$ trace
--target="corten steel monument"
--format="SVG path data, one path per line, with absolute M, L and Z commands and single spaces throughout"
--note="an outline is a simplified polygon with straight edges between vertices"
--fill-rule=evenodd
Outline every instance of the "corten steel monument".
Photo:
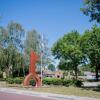
M 41 80 L 37 74 L 36 73 L 36 66 L 35 65 L 39 58 L 35 52 L 31 51 L 30 58 L 30 63 L 29 70 L 29 74 L 25 77 L 23 85 L 26 86 L 30 85 L 29 84 L 30 79 L 34 79 L 36 83 L 36 87 L 42 86 L 41 85 Z

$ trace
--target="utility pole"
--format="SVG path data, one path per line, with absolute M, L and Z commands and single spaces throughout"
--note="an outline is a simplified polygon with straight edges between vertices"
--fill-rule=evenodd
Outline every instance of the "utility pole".
M 43 64 L 42 59 L 43 55 L 41 50 L 41 87 L 42 85 L 42 65 L 43 67 L 42 62 Z
M 42 33 L 41 40 L 41 55 L 40 53 L 41 58 L 40 56 L 41 62 L 41 87 L 42 85 L 42 81 L 43 75 L 42 74 L 43 62 L 43 45 L 44 47 L 43 40 L 43 35 Z

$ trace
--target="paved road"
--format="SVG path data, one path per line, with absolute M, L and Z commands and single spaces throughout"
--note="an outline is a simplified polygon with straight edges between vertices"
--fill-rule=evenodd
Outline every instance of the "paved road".
M 10 93 L 0 92 L 0 100 L 54 100 L 52 99 L 44 98 L 40 97 L 30 96 L 17 94 Z

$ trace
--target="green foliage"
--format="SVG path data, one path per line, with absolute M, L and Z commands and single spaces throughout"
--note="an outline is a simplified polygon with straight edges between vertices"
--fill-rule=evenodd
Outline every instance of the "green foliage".
M 59 86 L 57 85 L 63 86 L 67 86 L 65 87 L 73 85 L 74 86 L 80 87 L 82 85 L 82 81 L 78 80 L 68 80 L 56 78 L 44 78 L 43 80 L 43 84 L 48 85 L 56 85 Z M 7 83 L 12 84 L 22 84 L 24 79 L 25 78 L 20 78 L 16 77 L 18 78 L 8 78 L 6 79 Z M 31 79 L 29 83 L 30 85 L 35 86 L 36 85 L 35 80 Z
M 43 66 L 47 65 L 48 62 L 49 64 L 49 58 L 48 60 L 49 57 L 48 56 L 49 52 L 48 54 L 49 50 L 47 47 L 45 47 L 47 43 L 47 40 L 45 44 L 44 42 L 46 41 L 42 39 L 45 39 L 35 30 L 31 30 L 33 31 L 29 31 L 27 34 L 25 44 L 25 57 L 26 55 L 25 60 L 25 64 L 26 62 L 28 66 L 29 65 L 29 61 L 30 53 L 31 50 L 35 51 L 40 57 L 42 51 L 43 55 L 42 56 L 42 62 Z M 39 66 L 41 63 L 40 58 L 38 62 L 37 62 Z M 38 69 L 39 71 L 39 68 Z
M 29 83 L 30 85 L 35 86 L 36 84 L 35 80 L 31 79 Z
M 62 79 L 52 78 L 44 78 L 43 80 L 43 84 L 50 85 L 62 85 Z
M 12 84 L 14 84 L 14 79 L 12 78 L 8 78 L 6 79 L 7 83 Z
M 75 71 L 75 75 L 77 79 L 77 73 L 78 69 L 77 67 L 80 63 L 81 65 L 81 63 L 83 59 L 83 54 L 80 48 L 80 36 L 78 32 L 77 31 L 73 31 L 71 32 L 67 34 L 66 34 L 55 43 L 52 48 L 52 53 L 55 57 L 56 58 L 60 59 L 61 60 L 60 63 L 61 61 L 60 66 L 59 68 L 61 69 L 65 69 L 63 70 L 67 69 L 71 69 Z M 63 63 L 62 61 L 63 59 Z M 64 68 L 61 68 L 62 67 Z
M 82 10 L 83 14 L 85 14 L 85 15 L 90 17 L 90 21 L 96 20 L 99 24 L 100 22 L 100 0 L 84 0 L 84 8 L 81 8 L 81 12 Z
M 82 85 L 82 81 L 78 80 L 68 80 L 55 78 L 44 78 L 43 80 L 43 84 L 48 85 L 56 85 L 67 86 L 65 87 L 73 85 L 74 86 L 81 87 Z
M 26 54 L 29 55 L 30 55 L 30 51 L 32 50 L 38 53 L 41 52 L 39 51 L 40 47 L 39 44 L 40 46 L 39 41 L 42 41 L 38 39 L 40 39 L 40 35 L 35 31 L 37 30 L 31 30 L 33 31 L 29 31 L 27 34 L 26 41 L 25 42 L 25 46 Z
M 90 63 L 93 68 L 94 66 L 96 73 L 96 78 L 98 81 L 98 71 L 100 68 L 100 28 L 99 28 L 95 26 L 90 30 L 86 31 L 85 32 L 83 36 L 82 35 L 81 44 L 81 48 L 88 62 L 89 63 Z
M 83 84 L 81 80 L 74 80 L 73 79 L 72 84 L 77 87 L 81 87 Z
M 6 79 L 7 83 L 12 84 L 22 84 L 24 79 L 25 78 L 20 78 L 16 77 L 18 78 L 8 78 Z
M 6 81 L 7 83 L 12 84 L 22 84 L 24 80 L 24 78 L 22 77 L 17 77 L 15 78 L 7 78 Z M 35 84 L 35 80 L 31 79 L 29 82 L 30 85 L 35 86 L 36 82 Z
M 58 68 L 62 70 L 72 70 L 73 69 L 72 64 L 73 63 L 69 62 L 63 58 L 61 58 L 59 64 L 58 63 Z
M 22 78 L 12 78 L 14 79 L 14 83 L 17 84 L 22 84 L 24 79 Z
M 24 30 L 20 24 L 15 22 L 10 22 L 7 27 L 7 28 L 0 27 L 0 68 L 1 70 L 6 72 L 7 76 L 9 77 L 13 76 L 13 74 L 15 71 L 20 69 L 21 66 L 22 68 L 23 59 L 23 55 L 22 57 L 21 50 L 23 49 L 23 45 L 22 41 L 23 41 L 22 39 L 24 34 Z M 18 76 L 18 75 L 19 74 L 15 75 Z
M 49 70 L 54 71 L 55 71 L 55 66 L 53 64 L 49 64 L 48 67 Z
M 73 84 L 71 80 L 63 80 L 62 82 L 64 87 L 65 85 L 67 87 L 72 85 Z
M 7 27 L 3 28 L 5 27 L 0 27 L 0 70 L 6 72 L 8 78 L 9 77 L 17 77 L 23 73 L 23 74 L 24 77 L 26 73 L 27 75 L 29 64 L 30 51 L 32 50 L 35 51 L 40 57 L 41 52 L 43 51 L 44 55 L 43 56 L 43 60 L 42 58 L 43 65 L 48 63 L 49 61 L 50 60 L 46 57 L 48 56 L 47 53 L 49 49 L 46 47 L 41 47 L 42 45 L 41 41 L 42 42 L 43 42 L 46 40 L 42 40 L 42 38 L 39 33 L 38 33 L 34 30 L 26 32 L 24 30 L 21 24 L 11 21 L 7 26 Z M 47 40 L 44 44 L 44 46 L 46 46 Z M 40 61 L 37 63 L 40 64 Z M 25 37 L 26 35 L 26 39 Z M 43 48 L 44 50 L 42 50 Z M 23 72 L 22 71 L 23 69 Z
M 14 22 L 10 22 L 7 27 L 7 31 L 9 36 L 9 40 L 8 38 L 9 42 L 8 40 L 9 44 L 11 44 L 15 45 L 15 46 L 18 50 L 22 49 L 23 49 L 23 44 L 22 40 L 23 42 L 22 38 L 24 37 L 25 32 L 21 24 Z M 20 48 L 21 49 L 19 49 L 19 48 Z

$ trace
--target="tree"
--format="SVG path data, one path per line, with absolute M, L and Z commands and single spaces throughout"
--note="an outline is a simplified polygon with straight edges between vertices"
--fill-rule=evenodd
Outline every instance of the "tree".
M 73 64 L 67 60 L 66 60 L 63 58 L 61 58 L 59 64 L 58 63 L 58 68 L 62 70 L 72 70 L 73 69 L 71 64 Z
M 54 71 L 55 71 L 55 66 L 53 64 L 49 64 L 48 67 L 49 70 Z
M 24 45 L 23 47 L 23 40 L 25 33 L 25 32 L 22 26 L 18 23 L 14 22 L 10 22 L 7 27 L 7 31 L 9 36 L 9 43 L 8 41 L 9 44 L 7 45 L 12 44 L 13 44 L 20 52 L 22 48 L 23 49 Z
M 100 0 L 84 0 L 84 8 L 81 8 L 81 10 L 83 13 L 84 14 L 87 16 L 90 16 L 90 21 L 93 21 L 94 20 L 98 22 L 99 24 L 100 22 Z
M 6 29 L 2 27 L 0 27 L 0 47 L 2 47 L 2 48 L 6 46 L 8 42 L 9 38 L 9 37 L 8 33 Z
M 96 76 L 96 80 L 98 80 L 98 72 L 100 69 L 100 28 L 99 28 L 95 26 L 93 27 L 91 28 L 93 29 L 85 31 L 83 37 L 82 35 L 81 44 L 82 50 L 86 58 L 86 59 L 90 60 L 87 62 L 91 63 L 92 68 L 93 67 L 95 67 Z
M 2 71 L 6 71 L 8 73 L 8 77 L 11 73 L 12 75 L 14 71 L 19 69 L 17 69 L 18 67 L 16 66 L 23 67 L 21 66 L 22 60 L 20 60 L 22 59 L 18 60 L 18 56 L 21 57 L 19 54 L 22 52 L 20 52 L 23 47 L 23 44 L 22 39 L 24 34 L 24 30 L 20 24 L 14 22 L 10 22 L 12 23 L 9 23 L 7 28 L 0 27 L 0 66 L 2 69 Z
M 36 30 L 31 30 L 33 31 L 29 31 L 27 34 L 25 42 L 25 58 L 28 58 L 26 59 L 27 65 L 29 65 L 29 61 L 30 53 L 31 50 L 35 51 L 37 54 L 40 54 L 40 49 L 41 51 L 40 44 L 39 40 L 40 42 L 40 36 L 37 32 Z
M 78 65 L 81 64 L 83 57 L 83 55 L 80 48 L 79 44 L 80 40 L 80 36 L 78 32 L 77 31 L 73 31 L 71 32 L 67 34 L 66 34 L 55 43 L 52 48 L 52 53 L 55 57 L 56 58 L 61 59 L 65 59 L 68 66 L 70 64 L 69 68 L 70 66 L 75 72 L 75 76 L 77 80 L 77 77 Z
M 26 59 L 27 64 L 29 65 L 29 61 L 30 51 L 32 50 L 36 52 L 39 56 L 40 58 L 38 62 L 38 68 L 36 69 L 40 70 L 41 62 L 41 55 L 42 57 L 42 67 L 44 67 L 48 64 L 46 63 L 49 63 L 49 56 L 48 58 L 49 54 L 49 52 L 48 54 L 49 50 L 47 46 L 47 42 L 48 43 L 46 39 L 45 40 L 44 35 L 40 35 L 36 30 L 31 30 L 33 31 L 29 31 L 27 34 L 26 40 L 25 43 L 25 51 L 26 55 L 25 53 L 26 57 L 27 58 L 29 59 Z

